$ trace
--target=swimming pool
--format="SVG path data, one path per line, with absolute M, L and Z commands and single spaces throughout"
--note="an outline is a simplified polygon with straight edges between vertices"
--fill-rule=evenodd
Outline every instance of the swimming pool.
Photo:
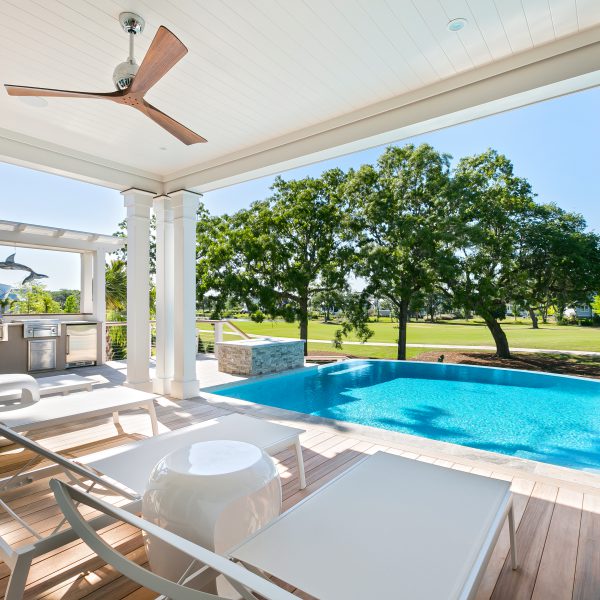
M 513 370 L 434 363 L 357 360 L 293 372 L 217 389 L 213 393 L 313 415 L 376 427 L 578 469 L 600 471 L 600 381 Z

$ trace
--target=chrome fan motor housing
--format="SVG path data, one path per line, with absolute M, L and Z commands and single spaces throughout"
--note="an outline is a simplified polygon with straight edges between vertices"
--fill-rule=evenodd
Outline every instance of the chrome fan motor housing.
M 138 63 L 127 61 L 118 64 L 113 73 L 113 81 L 118 91 L 119 90 L 125 90 L 130 86 L 134 79 L 139 67 Z

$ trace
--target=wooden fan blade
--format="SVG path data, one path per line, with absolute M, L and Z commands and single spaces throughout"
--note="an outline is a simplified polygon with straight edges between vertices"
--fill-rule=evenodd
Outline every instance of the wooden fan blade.
M 81 92 L 77 91 L 62 90 L 43 88 L 20 86 L 5 84 L 5 87 L 9 95 L 14 96 L 58 97 L 88 98 L 105 99 L 111 99 L 122 96 L 122 92 L 118 91 L 106 93 Z
M 171 32 L 163 26 L 160 26 L 157 32 L 127 93 L 138 94 L 144 94 L 166 74 L 188 51 L 185 45 Z
M 207 140 L 194 132 L 156 108 L 144 100 L 141 105 L 134 106 L 174 136 L 187 145 L 207 142 Z

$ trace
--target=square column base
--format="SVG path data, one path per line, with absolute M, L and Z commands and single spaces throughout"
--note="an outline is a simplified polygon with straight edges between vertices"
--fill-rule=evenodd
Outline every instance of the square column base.
M 199 381 L 196 379 L 188 381 L 181 381 L 173 380 L 171 383 L 171 390 L 170 395 L 175 398 L 180 399 L 194 398 L 199 396 Z
M 152 382 L 152 388 L 154 393 L 161 395 L 170 395 L 171 391 L 172 384 L 172 380 L 169 378 L 155 378 Z
M 131 382 L 127 380 L 123 385 L 126 387 L 128 387 L 142 391 L 152 393 L 152 383 L 150 380 L 139 382 Z

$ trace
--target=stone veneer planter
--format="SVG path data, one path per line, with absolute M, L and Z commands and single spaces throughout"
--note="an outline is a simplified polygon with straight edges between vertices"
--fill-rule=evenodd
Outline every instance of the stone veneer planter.
M 218 360 L 219 371 L 231 374 L 244 375 L 255 375 L 273 373 L 304 366 L 304 342 L 300 340 L 278 340 L 267 338 L 263 339 L 252 339 L 236 341 L 220 342 L 215 345 L 215 353 Z

